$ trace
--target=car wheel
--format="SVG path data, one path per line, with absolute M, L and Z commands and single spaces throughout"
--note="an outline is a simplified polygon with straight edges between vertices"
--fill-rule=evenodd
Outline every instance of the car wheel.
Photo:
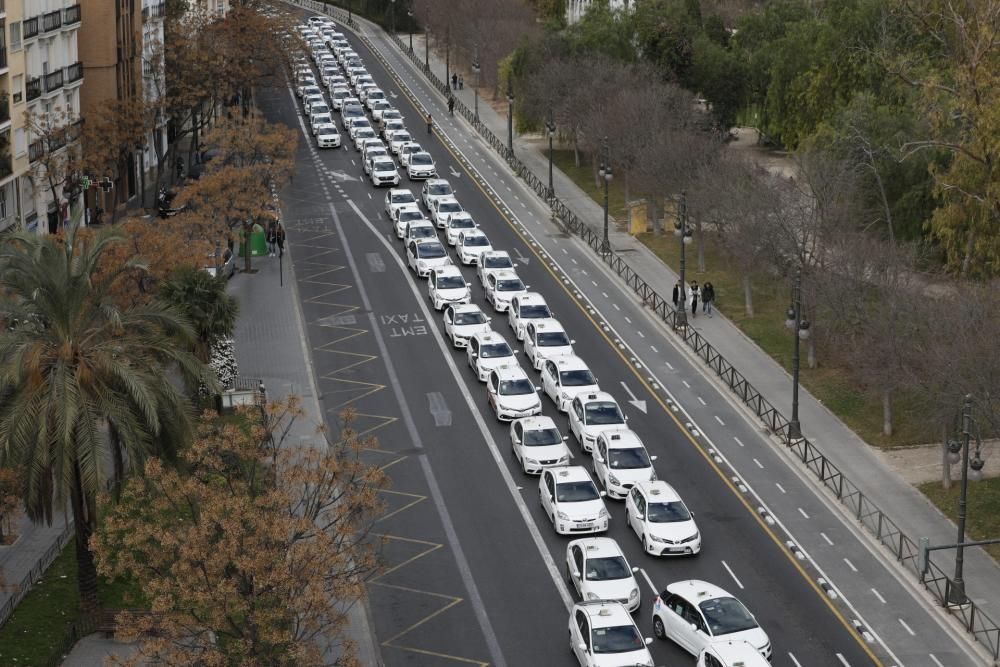
M 570 567 L 567 562 L 565 565 L 565 579 L 571 590 L 575 590 L 575 585 L 570 571 Z
M 648 552 L 648 542 L 645 534 L 641 534 L 641 539 L 642 547 L 644 552 Z
M 665 628 L 662 620 L 658 616 L 654 616 L 653 623 L 654 634 L 658 639 L 665 640 L 667 639 Z

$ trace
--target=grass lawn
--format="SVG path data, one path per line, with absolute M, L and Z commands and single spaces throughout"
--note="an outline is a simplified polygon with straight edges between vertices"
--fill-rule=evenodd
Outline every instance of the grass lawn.
M 992 478 L 976 482 L 969 482 L 966 533 L 975 541 L 1000 537 L 1000 478 Z M 939 482 L 924 483 L 919 488 L 940 510 L 953 520 L 957 521 L 957 509 L 960 484 L 956 479 L 949 491 L 944 490 Z M 1000 560 L 1000 545 L 983 546 L 995 559 Z M 938 554 L 936 562 L 943 563 L 954 557 L 947 554 Z
M 791 335 L 784 326 L 785 315 L 791 297 L 787 285 L 759 279 L 753 284 L 755 317 L 747 317 L 744 312 L 741 276 L 732 266 L 727 256 L 712 242 L 711 235 L 707 233 L 705 255 L 706 272 L 698 273 L 695 244 L 688 246 L 688 274 L 700 283 L 711 281 L 716 287 L 716 306 L 761 348 L 790 371 L 792 352 Z M 922 422 L 911 398 L 902 393 L 894 397 L 894 435 L 887 437 L 882 435 L 882 408 L 878 393 L 858 386 L 847 369 L 822 365 L 815 369 L 801 368 L 801 380 L 804 386 L 868 443 L 884 448 L 925 443 L 936 427 Z M 585 155 L 580 167 L 575 166 L 572 150 L 555 150 L 553 162 L 594 200 L 603 204 L 603 190 L 595 183 L 589 159 Z M 637 237 L 669 266 L 677 271 L 679 265 L 679 243 L 673 234 L 644 234 Z M 612 216 L 623 220 L 626 214 L 623 181 L 617 178 L 609 185 L 609 210 Z M 768 396 L 787 417 L 790 413 L 791 390 L 782 404 L 782 397 Z

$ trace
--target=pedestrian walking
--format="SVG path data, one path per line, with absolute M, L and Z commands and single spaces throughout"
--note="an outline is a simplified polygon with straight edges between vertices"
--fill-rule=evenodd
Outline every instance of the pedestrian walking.
M 675 311 L 677 308 L 679 303 L 680 289 L 680 281 L 677 281 L 672 290 L 672 300 Z
M 698 302 L 700 293 L 697 281 L 692 281 L 690 286 L 691 298 L 691 311 L 692 317 L 696 317 L 697 309 Z
M 448 103 L 448 110 L 450 115 L 454 115 L 455 100 L 454 96 L 449 96 Z
M 458 83 L 459 90 L 464 90 L 464 76 L 459 74 Z
M 279 256 L 283 256 L 284 248 L 285 247 L 286 233 L 282 223 L 278 222 L 276 229 L 276 243 L 278 250 Z
M 268 255 L 273 258 L 276 253 L 277 227 L 277 221 L 272 219 L 268 224 L 266 231 L 266 239 Z
M 428 113 L 426 117 L 427 131 L 428 135 L 432 134 L 433 127 L 433 123 L 432 114 Z
M 453 74 L 451 78 L 452 85 L 452 89 L 457 89 L 458 87 L 458 78 L 457 74 Z
M 703 307 L 703 311 L 708 317 L 712 317 L 713 307 L 713 303 L 715 299 L 714 285 L 710 282 L 706 282 L 702 288 L 701 293 Z
M 234 251 L 235 241 L 233 234 L 229 232 L 227 239 L 227 247 L 231 253 Z

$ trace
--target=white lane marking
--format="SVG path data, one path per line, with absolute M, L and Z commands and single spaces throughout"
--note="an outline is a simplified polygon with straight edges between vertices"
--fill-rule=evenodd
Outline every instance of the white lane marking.
M 938 659 L 934 654 L 928 654 L 932 661 L 939 667 L 944 667 L 944 666 Z
M 881 603 L 885 604 L 887 603 L 883 596 L 874 588 L 870 588 L 871 592 L 878 598 Z
M 804 518 L 808 519 L 810 518 L 808 514 L 800 507 L 798 508 L 797 508 L 799 512 Z
M 605 298 L 609 298 L 607 293 L 606 292 L 602 292 L 602 294 L 604 297 Z
M 652 345 L 650 345 L 650 349 L 655 353 L 658 353 L 658 351 L 656 347 Z
M 916 634 L 905 621 L 901 618 L 898 618 L 899 622 L 906 631 L 912 636 L 916 636 Z
M 690 389 L 691 387 L 689 383 L 685 380 L 682 380 L 682 382 L 685 386 L 686 388 Z
M 368 194 L 367 192 L 369 199 L 373 199 L 372 195 L 370 192 Z
M 794 655 L 790 651 L 788 654 L 789 657 L 796 666 L 797 667 L 802 667 L 801 664 Z
M 787 493 L 783 486 L 781 484 L 776 482 L 775 485 L 779 490 L 781 493 L 785 494 Z
M 641 338 L 645 338 L 645 336 L 642 331 L 636 331 L 637 335 Z
M 737 437 L 734 436 L 734 439 L 739 446 L 741 447 L 745 447 L 744 443 Z
M 632 323 L 631 319 L 627 316 L 625 316 L 624 319 L 625 319 L 627 323 L 632 324 Z
M 846 667 L 850 667 L 850 664 L 841 653 L 836 653 L 836 656 L 842 664 Z
M 715 418 L 718 423 L 723 426 L 725 426 L 725 424 L 723 420 L 717 415 L 715 415 Z
M 575 258 L 571 258 L 571 262 L 574 264 L 578 264 L 577 260 Z
M 858 569 L 854 565 L 847 557 L 843 558 L 844 561 L 853 572 L 857 573 Z
M 674 366 L 669 362 L 665 362 L 665 364 L 670 370 L 674 370 Z
M 703 398 L 699 396 L 698 395 L 697 399 L 703 406 L 707 406 L 707 404 Z
M 834 543 L 824 532 L 820 532 L 821 537 L 828 543 L 828 545 L 832 546 L 835 544 Z
M 567 249 L 563 247 L 563 248 L 560 249 L 564 252 L 563 253 L 568 255 L 569 254 Z
M 597 287 L 598 285 L 598 283 L 596 281 L 592 280 L 591 281 L 594 287 Z
M 645 569 L 640 568 L 640 572 L 654 594 L 657 595 L 660 593 L 658 591 L 645 570 Z
M 621 310 L 617 303 L 612 303 L 613 307 L 617 310 L 619 311 Z
M 744 589 L 744 586 L 736 576 L 730 567 L 725 560 L 720 561 L 724 567 L 729 574 L 740 589 Z
M 764 467 L 762 463 L 756 458 L 753 458 L 754 463 L 761 469 L 764 469 Z

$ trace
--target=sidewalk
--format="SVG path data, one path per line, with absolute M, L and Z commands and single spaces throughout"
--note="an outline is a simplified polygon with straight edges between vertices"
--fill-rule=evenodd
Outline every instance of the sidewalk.
M 269 400 L 282 400 L 292 393 L 301 398 L 304 416 L 296 420 L 289 430 L 288 442 L 294 445 L 326 446 L 322 437 L 316 433 L 316 426 L 323 418 L 315 389 L 292 263 L 293 249 L 287 249 L 283 261 L 283 287 L 279 282 L 279 260 L 275 257 L 253 257 L 252 265 L 257 272 L 250 275 L 238 272 L 230 281 L 229 290 L 240 301 L 240 314 L 234 334 L 235 350 L 240 376 L 263 380 Z M 101 664 L 103 657 L 114 654 L 123 657 L 132 654 L 132 648 L 99 635 L 91 635 L 77 644 L 63 663 L 63 667 L 90 667 Z M 364 603 L 354 604 L 350 612 L 349 636 L 358 647 L 358 656 L 362 665 L 380 665 L 376 641 L 369 626 Z
M 51 525 L 43 523 L 34 523 L 26 517 L 22 517 L 17 526 L 18 538 L 13 544 L 0 547 L 0 574 L 3 584 L 0 588 L 0 607 L 6 604 L 22 581 L 35 567 L 39 561 L 57 542 L 59 538 L 67 528 L 64 514 L 56 509 Z M 73 536 L 71 530 L 64 543 L 69 543 Z
M 912 539 L 928 536 L 932 544 L 954 542 L 957 528 L 881 457 L 804 388 L 800 388 L 800 418 L 805 435 Z M 735 365 L 751 384 L 785 413 L 789 413 L 791 378 L 785 370 L 741 332 L 739 328 L 716 311 L 714 318 L 697 317 L 692 324 L 725 358 Z M 638 274 L 666 298 L 678 276 L 638 240 L 612 226 L 609 236 L 612 248 L 628 257 L 627 261 Z M 968 549 L 965 556 L 965 576 L 968 594 L 995 618 L 1000 612 L 1000 566 L 980 549 Z M 584 222 L 597 231 L 603 227 L 603 209 L 562 172 L 554 169 L 553 184 L 556 196 Z M 548 161 L 540 138 L 515 136 L 514 151 L 518 158 L 539 177 L 547 181 Z M 479 107 L 480 120 L 498 137 L 506 137 L 508 120 L 480 98 Z M 429 59 L 431 70 L 444 81 L 445 64 L 432 49 Z M 474 91 L 468 86 L 452 93 L 471 109 L 474 103 Z M 387 49 L 390 41 L 369 28 L 366 32 Z M 414 35 L 414 52 L 424 53 L 423 37 Z M 475 79 L 471 72 L 451 68 L 452 72 L 463 73 L 467 84 Z M 935 562 L 946 563 L 948 558 L 939 557 Z

